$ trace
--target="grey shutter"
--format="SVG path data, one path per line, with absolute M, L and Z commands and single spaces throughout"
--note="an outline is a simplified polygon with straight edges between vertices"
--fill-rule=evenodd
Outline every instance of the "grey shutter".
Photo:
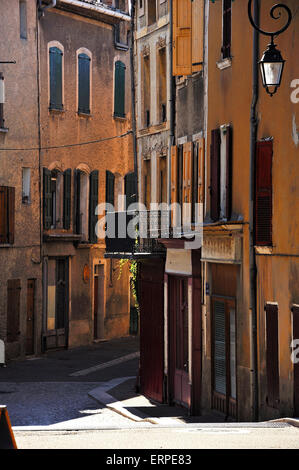
M 52 204 L 51 183 L 51 171 L 45 168 L 43 170 L 43 221 L 44 229 L 48 230 L 49 229 L 51 228 L 52 218 Z
M 79 86 L 78 93 L 78 112 L 89 114 L 90 112 L 90 58 L 85 54 L 80 54 L 78 57 L 78 88 Z
M 96 226 L 98 220 L 98 216 L 95 213 L 96 208 L 98 204 L 98 171 L 96 170 L 90 173 L 90 186 L 89 221 L 89 241 L 93 243 L 97 243 L 97 237 L 95 232 Z
M 114 96 L 114 115 L 118 117 L 125 117 L 125 68 L 126 70 L 125 64 L 118 60 L 115 64 L 115 82 L 114 87 L 115 85 Z
M 225 317 L 226 319 L 225 310 L 225 303 L 220 301 L 215 301 L 214 304 L 214 358 L 214 388 L 216 392 L 226 395 L 226 338 Z
M 59 109 L 59 110 L 63 109 L 62 98 L 62 59 L 63 53 L 57 47 L 52 47 L 49 52 L 50 56 L 50 109 Z
M 71 216 L 71 173 L 72 173 L 71 169 L 68 169 L 64 171 L 64 184 L 63 191 L 64 195 L 63 202 L 63 228 L 67 230 L 70 228 Z

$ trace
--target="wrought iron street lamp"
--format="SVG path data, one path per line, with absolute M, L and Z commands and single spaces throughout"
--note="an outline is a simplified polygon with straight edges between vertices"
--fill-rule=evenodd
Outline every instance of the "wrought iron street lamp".
M 281 9 L 285 10 L 287 12 L 288 16 L 287 22 L 284 27 L 274 32 L 268 32 L 261 29 L 254 22 L 252 15 L 252 0 L 249 0 L 248 7 L 248 13 L 249 19 L 253 27 L 262 34 L 266 35 L 271 37 L 271 42 L 263 54 L 262 58 L 259 63 L 260 67 L 263 85 L 268 93 L 271 97 L 274 95 L 281 84 L 282 77 L 285 61 L 274 43 L 274 37 L 277 36 L 286 30 L 290 25 L 292 18 L 292 13 L 288 6 L 281 4 L 277 4 L 272 7 L 270 11 L 271 17 L 276 20 L 281 17 L 281 12 L 279 11 L 276 17 L 275 12 Z

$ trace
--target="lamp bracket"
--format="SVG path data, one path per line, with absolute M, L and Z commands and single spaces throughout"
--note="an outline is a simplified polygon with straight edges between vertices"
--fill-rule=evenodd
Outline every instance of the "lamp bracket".
M 270 11 L 270 16 L 275 20 L 276 20 L 280 19 L 281 15 L 281 9 L 286 11 L 288 16 L 286 24 L 280 29 L 272 32 L 266 31 L 258 27 L 255 23 L 252 16 L 252 0 L 249 0 L 248 5 L 248 13 L 249 19 L 253 27 L 262 34 L 271 37 L 271 41 L 273 45 L 274 41 L 274 37 L 277 36 L 286 30 L 289 26 L 291 22 L 292 18 L 292 14 L 290 8 L 286 5 L 280 3 L 273 5 L 273 6 Z M 278 14 L 275 13 L 278 11 Z

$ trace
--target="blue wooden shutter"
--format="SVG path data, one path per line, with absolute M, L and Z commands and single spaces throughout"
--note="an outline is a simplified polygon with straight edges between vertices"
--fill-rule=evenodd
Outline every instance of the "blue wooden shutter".
M 70 228 L 71 210 L 71 169 L 68 169 L 64 171 L 64 186 L 63 190 L 64 194 L 63 203 L 63 228 L 67 230 Z
M 51 228 L 52 218 L 52 204 L 51 183 L 51 171 L 45 168 L 43 170 L 43 217 L 44 229 L 48 230 L 49 229 Z
M 87 55 L 82 53 L 78 57 L 78 88 L 79 86 L 78 93 L 78 112 L 89 114 L 90 112 L 90 59 Z
M 95 243 L 97 242 L 97 236 L 95 232 L 96 225 L 98 220 L 98 216 L 95 214 L 96 208 L 98 204 L 98 172 L 99 171 L 95 170 L 90 174 L 90 189 L 89 212 L 89 238 L 90 242 Z
M 125 64 L 118 60 L 115 64 L 115 81 L 114 104 L 114 115 L 118 117 L 125 117 L 125 68 L 126 70 Z
M 63 109 L 62 98 L 62 58 L 63 54 L 61 50 L 56 47 L 51 47 L 49 51 L 50 57 L 50 109 L 59 109 L 59 110 Z

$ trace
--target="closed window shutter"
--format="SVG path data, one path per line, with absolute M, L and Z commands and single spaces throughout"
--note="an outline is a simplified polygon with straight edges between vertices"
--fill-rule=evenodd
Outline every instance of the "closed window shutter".
M 214 129 L 211 133 L 211 138 L 210 161 L 210 190 L 211 212 L 211 219 L 216 222 L 219 218 L 220 210 L 220 129 Z
M 48 230 L 51 228 L 52 218 L 52 204 L 51 183 L 51 171 L 45 168 L 43 170 L 43 219 L 44 229 Z
M 183 203 L 191 203 L 191 194 L 192 172 L 192 142 L 188 142 L 184 144 L 183 149 Z
M 198 140 L 198 203 L 204 204 L 204 184 L 205 180 L 204 169 L 204 151 L 205 153 L 204 144 L 204 139 L 202 138 Z
M 74 222 L 73 221 L 74 229 L 74 233 L 79 234 L 81 233 L 81 227 L 80 206 L 80 193 L 81 189 L 80 188 L 81 184 L 80 175 L 80 170 L 75 170 L 74 173 L 74 218 L 73 216 Z
M 50 109 L 63 109 L 62 98 L 62 59 L 63 53 L 57 47 L 53 47 L 49 49 L 50 59 Z
M 256 187 L 255 210 L 255 244 L 259 245 L 272 246 L 272 167 L 273 145 L 273 141 L 257 142 L 256 161 Z
M 214 344 L 213 343 L 214 351 L 214 390 L 221 394 L 226 395 L 226 324 L 225 303 L 220 301 L 214 301 Z
M 8 243 L 13 245 L 14 241 L 14 236 L 15 216 L 15 188 L 13 187 L 9 187 L 7 188 L 8 194 Z
M 63 190 L 64 194 L 63 205 L 63 228 L 67 230 L 70 228 L 71 218 L 71 173 L 72 173 L 71 169 L 68 169 L 64 171 L 64 186 Z
M 202 66 L 204 50 L 204 0 L 194 0 L 191 2 L 192 10 L 192 72 L 196 72 L 201 70 Z
M 190 0 L 174 0 L 173 3 L 173 75 L 177 76 L 184 75 L 190 75 L 192 72 L 192 8 Z
M 85 54 L 80 54 L 78 57 L 78 112 L 89 114 L 90 112 L 90 58 Z
M 14 342 L 18 340 L 20 331 L 19 332 L 20 310 L 20 298 L 21 284 L 19 279 L 15 280 L 8 280 L 7 283 L 7 342 Z
M 134 203 L 137 201 L 136 182 L 135 174 L 136 173 L 132 172 L 125 175 L 125 186 L 126 206 L 127 210 L 130 205 L 130 204 Z
M 231 55 L 231 17 L 232 11 L 231 6 L 232 0 L 223 0 L 223 35 L 222 54 L 223 58 L 229 58 Z
M 265 311 L 266 309 L 266 361 L 267 383 L 267 399 L 268 405 L 273 407 L 277 407 L 279 402 L 279 353 L 278 330 L 278 306 L 273 304 L 266 304 Z
M 178 157 L 177 146 L 172 146 L 171 149 L 171 202 L 172 204 L 177 202 L 178 194 Z
M 126 70 L 125 64 L 118 60 L 115 64 L 115 78 L 114 101 L 114 115 L 118 117 L 125 117 L 125 68 Z
M 228 125 L 227 129 L 226 138 L 226 198 L 225 217 L 228 221 L 231 217 L 232 207 L 232 144 L 233 146 L 232 137 L 232 127 Z
M 110 204 L 114 206 L 114 191 L 115 177 L 113 173 L 109 171 L 106 171 L 106 203 Z
M 0 243 L 8 243 L 8 202 L 7 191 L 7 187 L 1 185 L 0 190 Z
M 98 170 L 94 170 L 90 175 L 90 186 L 89 221 L 89 238 L 90 242 L 95 243 L 97 242 L 97 236 L 95 232 L 96 226 L 98 219 L 98 217 L 95 212 L 98 204 Z

